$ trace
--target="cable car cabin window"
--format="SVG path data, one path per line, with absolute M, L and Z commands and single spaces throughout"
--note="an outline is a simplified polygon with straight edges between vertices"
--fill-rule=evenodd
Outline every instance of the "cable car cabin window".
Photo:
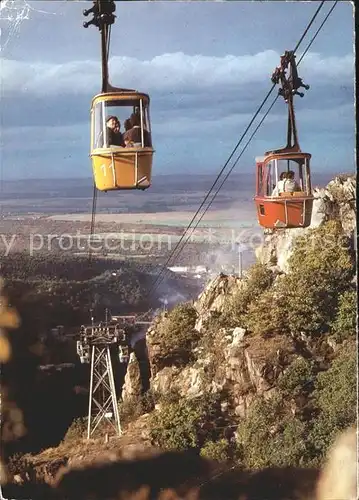
M 271 160 L 271 161 L 267 163 L 264 165 L 262 177 L 263 177 L 263 186 L 265 189 L 265 195 L 267 196 L 271 196 L 272 192 L 276 185 L 278 176 L 276 166 L 276 160 Z
M 93 147 L 94 149 L 103 147 L 103 108 L 99 103 L 92 111 L 93 143 Z
M 93 148 L 135 148 L 152 147 L 150 124 L 148 109 L 147 104 L 141 99 L 133 99 L 131 100 L 115 100 L 98 102 L 95 106 L 92 115 L 94 122 L 92 130 L 94 135 L 93 140 Z
M 283 193 L 296 193 L 311 194 L 309 166 L 309 159 L 305 158 L 299 158 L 295 159 L 278 159 L 274 160 L 276 168 L 277 182 L 272 184 L 273 189 L 269 196 L 279 196 Z M 269 190 L 269 181 L 267 187 Z
M 257 195 L 262 195 L 262 197 L 264 193 L 263 176 L 263 165 L 261 164 L 260 163 L 257 167 Z

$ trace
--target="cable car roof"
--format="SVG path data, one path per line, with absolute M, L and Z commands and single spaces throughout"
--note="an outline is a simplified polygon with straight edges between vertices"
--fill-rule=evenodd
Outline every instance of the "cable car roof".
M 262 159 L 256 161 L 266 161 L 269 159 L 291 159 L 302 158 L 306 158 L 310 159 L 312 155 L 309 153 L 307 153 L 299 151 L 288 151 L 278 152 L 272 151 L 272 152 L 268 151 L 263 157 L 259 157 Z
M 142 99 L 148 103 L 150 102 L 150 98 L 148 94 L 132 89 L 111 88 L 109 92 L 103 93 L 98 94 L 93 97 L 91 105 L 93 106 L 96 102 L 103 101 L 112 101 L 110 100 L 119 101 L 129 101 L 129 104 L 132 104 L 134 101 Z

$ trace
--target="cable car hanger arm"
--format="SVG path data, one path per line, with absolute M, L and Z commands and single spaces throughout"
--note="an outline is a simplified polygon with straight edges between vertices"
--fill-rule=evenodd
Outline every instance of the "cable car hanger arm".
M 114 24 L 116 16 L 114 14 L 116 7 L 115 2 L 111 0 L 94 0 L 92 8 L 83 11 L 83 15 L 87 17 L 89 14 L 93 14 L 93 18 L 89 21 L 82 24 L 86 29 L 91 25 L 97 26 L 101 34 L 101 48 L 102 70 L 102 93 L 106 93 L 112 90 L 116 90 L 109 85 L 109 78 L 108 63 L 109 53 L 110 37 L 111 25 Z
M 111 25 L 114 24 L 116 16 L 114 14 L 116 7 L 115 2 L 111 0 L 94 0 L 92 9 L 83 10 L 83 15 L 87 17 L 89 14 L 93 14 L 94 18 L 89 21 L 82 24 L 86 29 L 91 25 L 97 26 L 101 34 L 101 48 L 102 70 L 102 93 L 119 92 L 137 92 L 133 89 L 121 88 L 112 86 L 109 82 L 109 74 L 108 65 L 111 30 Z
M 288 106 L 287 146 L 284 148 L 270 152 L 274 153 L 288 151 L 300 151 L 300 146 L 299 146 L 293 102 L 294 95 L 304 96 L 304 93 L 298 91 L 298 89 L 302 87 L 307 90 L 309 89 L 309 85 L 304 84 L 298 74 L 294 51 L 285 51 L 284 55 L 281 58 L 281 66 L 276 68 L 270 80 L 275 84 L 281 83 L 281 87 L 278 91 L 278 95 L 283 97 Z M 290 66 L 289 75 L 287 78 L 286 71 Z

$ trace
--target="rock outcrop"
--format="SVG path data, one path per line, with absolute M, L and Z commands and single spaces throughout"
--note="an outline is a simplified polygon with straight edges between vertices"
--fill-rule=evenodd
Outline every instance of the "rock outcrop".
M 244 417 L 254 394 L 265 394 L 270 392 L 280 374 L 295 356 L 295 350 L 291 341 L 283 336 L 267 340 L 263 340 L 246 335 L 245 329 L 237 327 L 229 329 L 223 328 L 218 329 L 208 341 L 208 346 L 195 348 L 197 360 L 192 364 L 183 368 L 172 366 L 166 367 L 154 374 L 151 380 L 151 387 L 156 393 L 164 395 L 171 390 L 177 390 L 182 397 L 190 398 L 200 396 L 205 392 L 218 393 L 225 390 L 229 395 L 230 403 L 237 415 Z M 226 288 L 227 292 L 234 293 L 238 288 L 238 283 L 236 279 L 230 280 L 230 286 L 226 275 L 215 279 L 208 287 L 208 293 L 204 292 L 194 304 L 195 309 L 200 310 L 203 305 L 204 297 L 210 298 L 214 285 L 218 289 Z M 151 330 L 151 336 L 155 337 L 155 330 Z M 198 322 L 205 335 L 202 324 Z
M 157 361 L 166 357 L 160 331 L 163 323 L 167 321 L 168 313 L 164 312 L 157 317 L 147 332 L 146 337 L 151 374 L 150 385 L 153 392 L 160 398 L 174 390 L 183 398 L 194 398 L 207 393 L 227 393 L 227 403 L 238 418 L 245 418 L 252 402 L 258 394 L 269 398 L 275 390 L 278 377 L 286 371 L 293 361 L 312 356 L 314 351 L 310 339 L 300 336 L 299 340 L 283 335 L 279 335 L 266 338 L 250 335 L 242 326 L 224 327 L 216 326 L 216 319 L 222 315 L 231 297 L 240 294 L 246 287 L 246 277 L 242 278 L 220 274 L 208 284 L 192 305 L 196 315 L 194 330 L 200 339 L 197 346 L 193 350 L 193 361 L 182 366 L 172 362 L 162 364 Z M 272 269 L 274 281 L 281 278 L 280 274 L 288 272 L 288 261 L 298 237 L 332 219 L 340 220 L 344 234 L 353 238 L 355 226 L 355 177 L 338 176 L 324 188 L 315 190 L 315 199 L 311 227 L 304 229 L 266 231 L 264 244 L 258 255 L 259 261 Z M 129 365 L 122 394 L 125 401 L 138 397 L 142 391 L 139 362 L 133 357 Z M 328 338 L 327 350 L 334 353 L 335 347 Z
M 128 364 L 123 387 L 122 396 L 123 401 L 127 402 L 126 401 L 141 394 L 142 390 L 141 377 L 139 364 L 133 351 L 130 355 L 129 363 Z
M 200 339 L 197 346 L 193 351 L 195 360 L 185 366 L 170 365 L 160 369 L 155 360 L 157 356 L 163 356 L 159 334 L 161 323 L 166 317 L 166 313 L 158 317 L 147 333 L 147 339 L 151 368 L 151 389 L 160 396 L 165 395 L 171 390 L 177 391 L 183 399 L 200 396 L 204 393 L 225 393 L 227 402 L 239 418 L 245 418 L 252 401 L 257 396 L 270 397 L 276 389 L 277 380 L 295 360 L 299 361 L 315 355 L 315 350 L 310 339 L 298 333 L 298 338 L 278 334 L 267 338 L 250 334 L 240 325 L 229 328 L 216 326 L 216 321 L 210 321 L 221 316 L 232 296 L 240 294 L 246 287 L 246 277 L 242 278 L 221 274 L 208 284 L 193 305 L 197 315 L 195 327 Z M 302 229 L 266 231 L 264 245 L 258 253 L 258 260 L 272 271 L 275 284 L 288 270 L 288 260 L 293 251 L 297 238 L 306 234 L 311 230 L 333 219 L 341 221 L 343 233 L 350 238 L 354 238 L 355 220 L 355 194 L 356 182 L 354 176 L 338 176 L 323 189 L 315 188 L 315 199 L 311 227 Z M 328 338 L 326 345 L 327 352 L 335 352 Z M 321 362 L 322 358 L 318 355 L 317 361 Z
M 195 326 L 197 331 L 201 332 L 207 321 L 215 314 L 223 312 L 224 306 L 230 295 L 241 289 L 243 283 L 241 278 L 234 276 L 230 276 L 221 274 L 213 280 L 212 280 L 199 296 L 196 302 L 195 300 L 194 306 L 198 314 L 198 319 Z

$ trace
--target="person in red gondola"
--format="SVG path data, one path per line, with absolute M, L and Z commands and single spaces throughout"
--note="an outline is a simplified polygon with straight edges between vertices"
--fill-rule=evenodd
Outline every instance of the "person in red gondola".
M 111 146 L 119 146 L 124 147 L 125 145 L 124 141 L 123 136 L 120 130 L 121 125 L 120 122 L 116 116 L 109 116 L 106 121 L 107 129 L 108 145 Z
M 282 172 L 280 175 L 280 179 L 277 184 L 272 193 L 272 196 L 279 196 L 280 193 L 286 192 L 290 192 L 299 191 L 301 190 L 299 186 L 295 180 L 295 175 L 293 171 L 289 171 L 287 172 Z
M 301 189 L 295 179 L 295 175 L 294 171 L 289 170 L 287 174 L 287 181 L 289 184 L 290 189 L 287 189 L 291 192 L 297 191 L 301 191 Z
M 287 172 L 282 172 L 280 175 L 279 180 L 272 193 L 272 196 L 279 196 L 280 193 L 285 192 L 285 185 L 287 178 Z

